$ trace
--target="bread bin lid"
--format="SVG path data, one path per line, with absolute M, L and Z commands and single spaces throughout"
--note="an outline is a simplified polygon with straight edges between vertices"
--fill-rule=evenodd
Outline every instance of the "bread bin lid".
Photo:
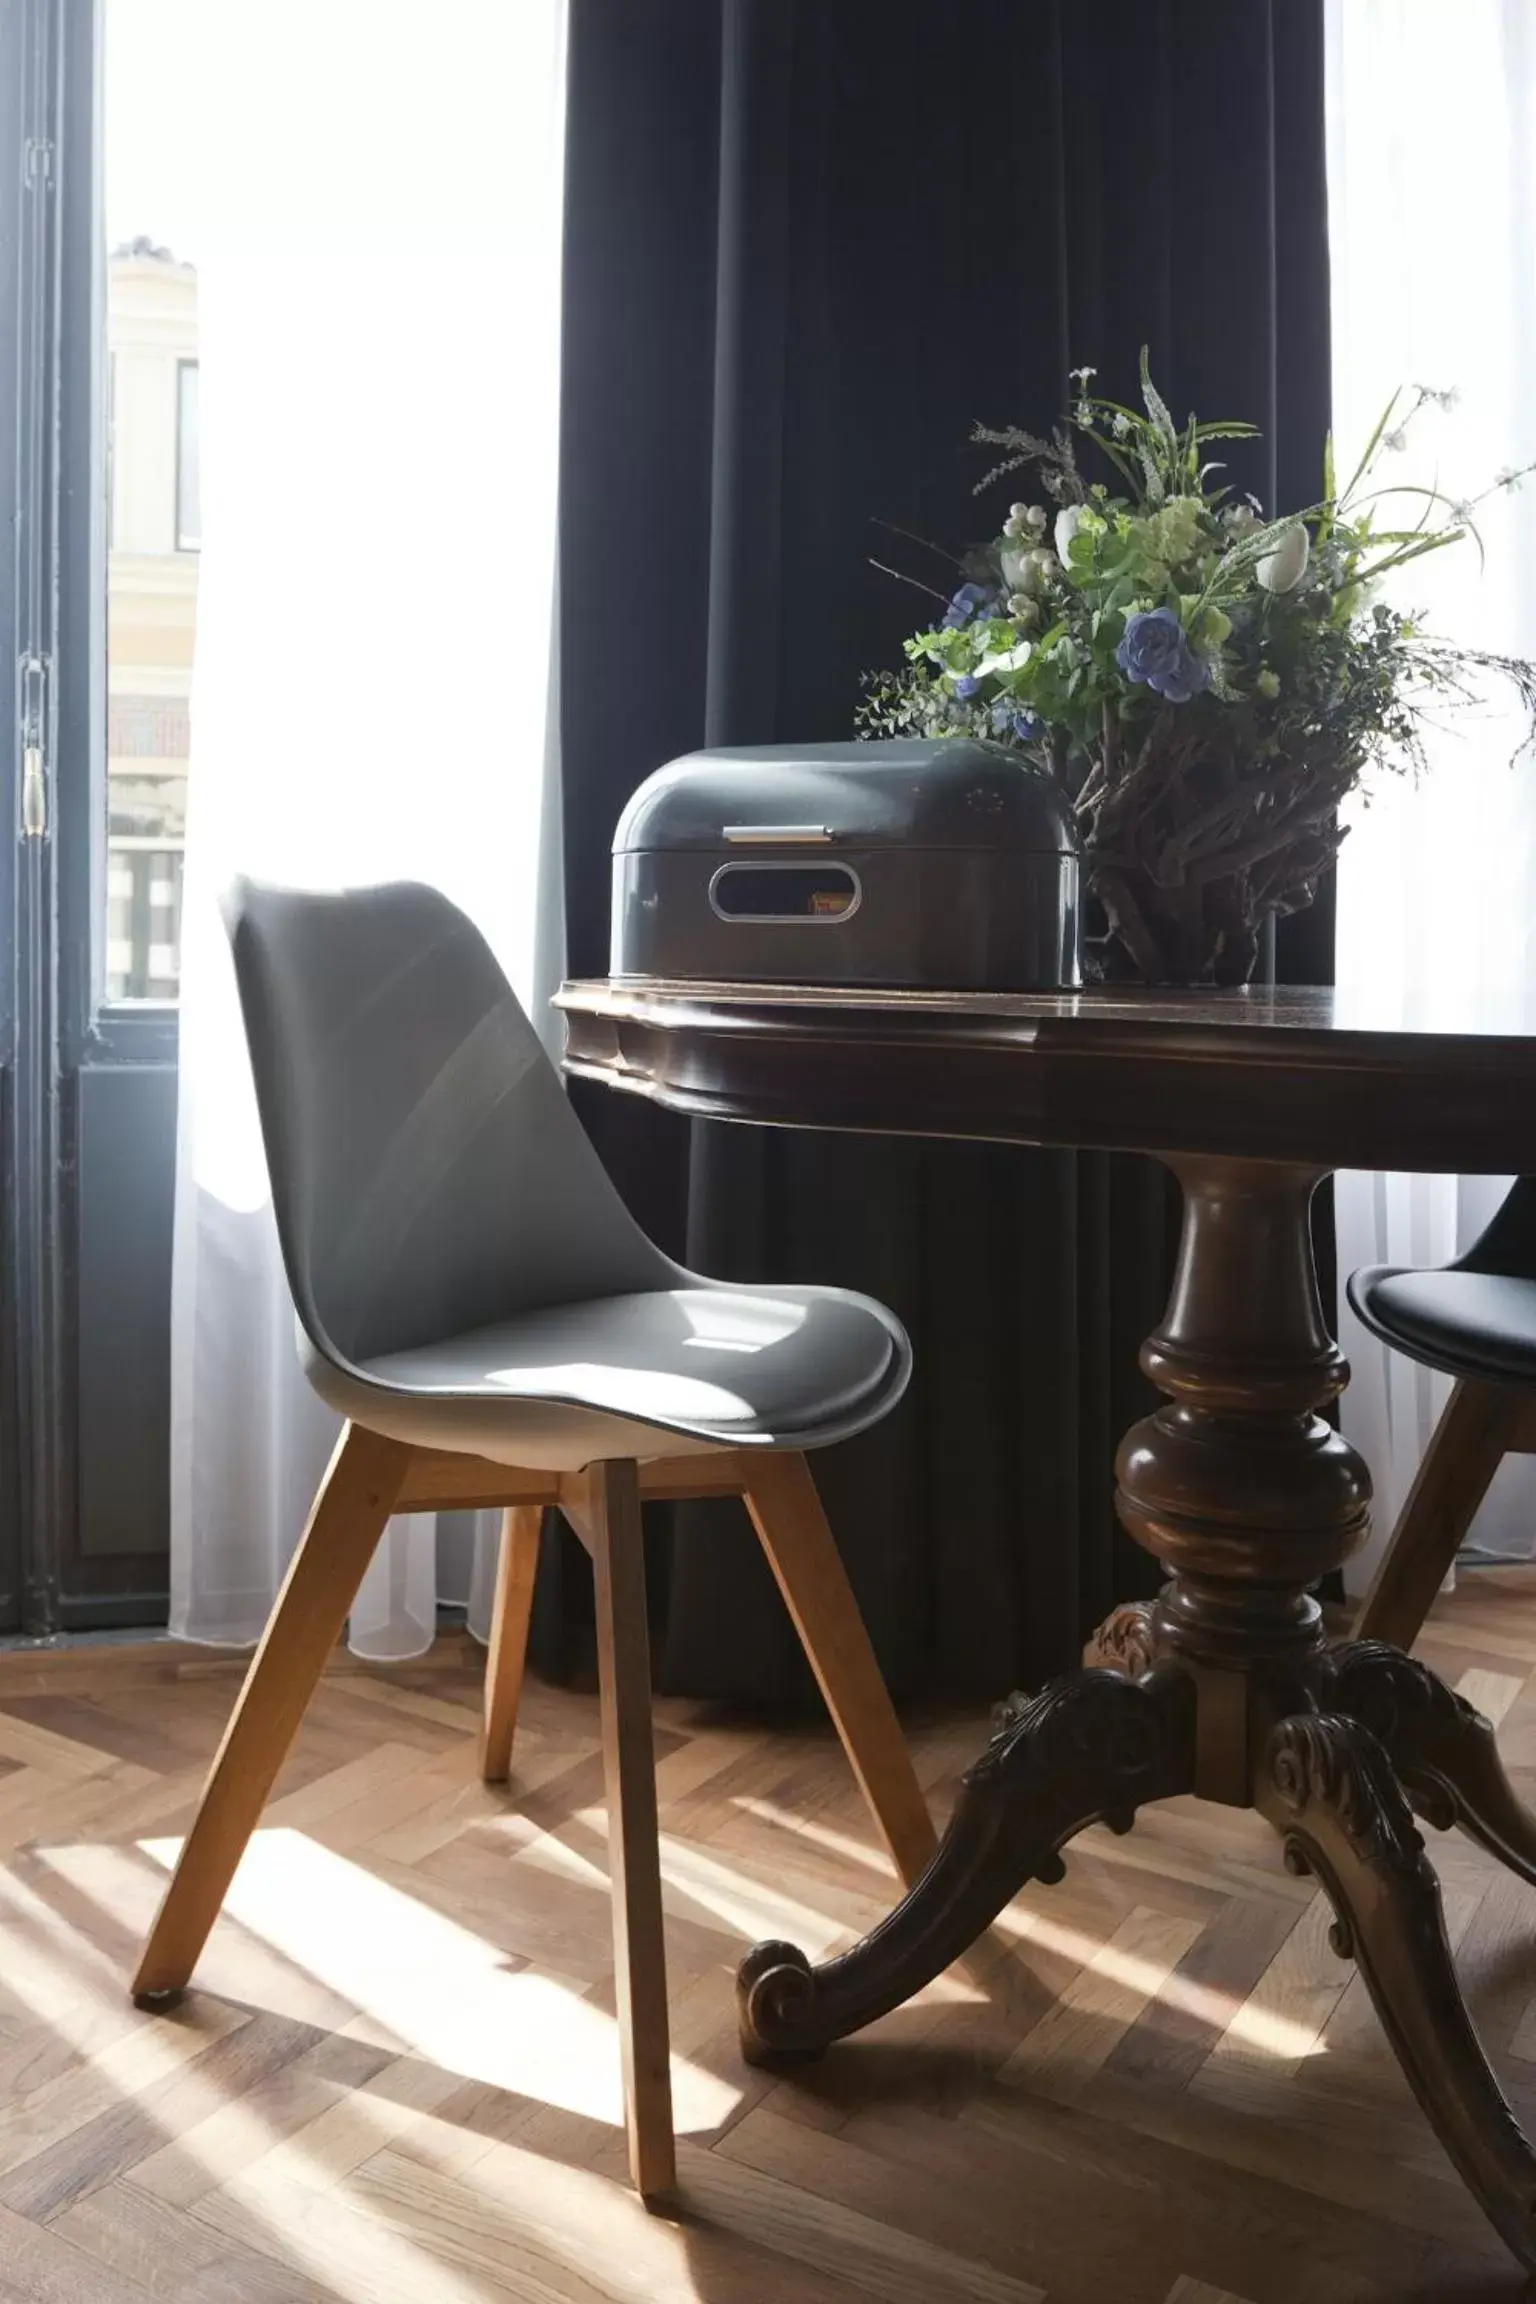
M 613 852 L 816 845 L 1076 854 L 1078 845 L 1071 809 L 1048 770 L 1007 747 L 969 738 L 836 742 L 816 745 L 712 748 L 684 756 L 653 774 L 629 800 L 614 834 Z

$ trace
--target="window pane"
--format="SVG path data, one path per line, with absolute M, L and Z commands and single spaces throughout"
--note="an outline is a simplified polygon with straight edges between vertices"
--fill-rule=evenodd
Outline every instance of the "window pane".
M 199 368 L 196 361 L 179 362 L 178 378 L 177 491 L 177 542 L 179 550 L 194 551 L 200 549 L 201 539 L 198 446 L 198 398 Z
M 201 535 L 195 173 L 189 162 L 184 59 L 191 23 L 187 0 L 107 0 L 104 10 L 108 396 L 107 515 L 107 871 L 104 976 L 108 1000 L 174 1000 L 178 991 L 180 904 Z

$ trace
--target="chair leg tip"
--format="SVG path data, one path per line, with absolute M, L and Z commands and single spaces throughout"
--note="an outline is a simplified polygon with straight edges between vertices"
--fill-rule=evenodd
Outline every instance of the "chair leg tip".
M 160 2014 L 166 2013 L 175 2008 L 184 1998 L 185 1988 L 180 1986 L 142 1988 L 136 1986 L 132 1992 L 133 2005 L 143 2011 Z

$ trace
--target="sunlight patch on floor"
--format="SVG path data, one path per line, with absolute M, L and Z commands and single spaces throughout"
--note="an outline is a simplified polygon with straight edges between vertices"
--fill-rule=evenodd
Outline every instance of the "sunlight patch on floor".
M 225 1904 L 226 1914 L 387 2028 L 389 2036 L 441 2068 L 523 2097 L 611 2124 L 622 2122 L 617 2031 L 613 2019 L 568 1986 L 516 1964 L 502 1950 L 422 1902 L 292 1829 L 274 1828 L 252 1836 Z M 673 2059 L 681 2125 L 715 2128 L 739 2102 L 741 2091 L 681 2058 Z M 175 1840 L 141 1842 L 144 1852 L 168 1870 L 181 1850 Z
M 165 2144 L 129 2173 L 147 2178 L 152 2163 L 181 2155 L 206 2164 L 212 2185 L 232 2162 L 257 2163 L 281 2142 L 302 2152 L 302 2138 L 279 2139 L 266 2121 L 197 2070 L 199 2056 L 230 2029 L 231 2010 L 211 2002 L 212 2023 L 198 2026 L 145 2014 L 132 2008 L 123 1974 L 41 1897 L 9 1873 L 0 1872 L 0 1902 L 7 1914 L 0 1931 L 0 1954 L 9 1987 L 26 1991 L 30 2013 L 70 2046 L 120 2103 L 134 2103 L 154 2125 L 162 2125 L 143 2093 L 175 2073 L 176 2131 L 164 2130 Z M 379 2281 L 364 2270 L 355 2275 L 311 2244 L 300 2219 L 267 2217 L 253 2205 L 253 2219 L 270 2243 L 262 2252 L 318 2278 L 323 2275 L 341 2304 L 378 2304 Z M 483 2304 L 483 2283 L 466 2281 L 398 2233 L 386 2235 L 406 2292 L 432 2296 L 435 2304 Z M 84 1846 L 43 1851 L 46 1861 L 93 1901 L 113 1875 L 137 1870 L 122 1851 Z M 7 2106 L 35 2153 L 58 2082 L 50 2081 Z M 108 2007 L 83 1986 L 82 1970 L 97 1989 L 109 1981 L 120 2004 Z M 66 2134 L 75 2126 L 76 2109 L 60 2104 Z M 5 2160 L 4 2114 L 0 2114 L 0 2161 Z M 117 1857 L 117 1867 L 78 1859 Z
M 1031 1910 L 1013 1906 L 994 1924 L 1005 1934 L 1077 1962 L 1157 2002 L 1193 2016 L 1211 2029 L 1213 2041 L 1228 2034 L 1264 2054 L 1292 2063 L 1327 2053 L 1326 2044 L 1314 2028 L 1238 2001 L 1229 1994 L 1162 1970 L 1111 1944 Z
M 765 1937 L 786 1937 L 800 1944 L 812 1958 L 818 1958 L 846 1932 L 828 1915 L 710 1855 L 696 1845 L 663 1833 L 660 1840 L 663 1880 L 686 1893 L 742 1939 L 742 1951 Z
M 696 1846 L 661 1835 L 663 1878 L 713 1913 L 740 1939 L 743 1954 L 753 1944 L 768 1939 L 792 1941 L 816 1963 L 849 1941 L 850 1930 L 819 1911 L 724 1864 Z M 988 1997 L 951 1970 L 928 1987 L 933 1998 L 973 2004 Z M 893 1904 L 899 1891 L 892 1883 Z
M 866 1842 L 826 1824 L 785 1809 L 771 1800 L 751 1795 L 733 1795 L 730 1804 L 745 1814 L 890 1881 L 893 1902 L 900 1892 L 900 1885 L 893 1876 L 889 1857 Z

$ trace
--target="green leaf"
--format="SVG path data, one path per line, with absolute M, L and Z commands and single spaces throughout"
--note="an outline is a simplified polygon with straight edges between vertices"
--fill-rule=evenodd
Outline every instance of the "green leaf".
M 1382 438 L 1388 427 L 1402 397 L 1402 391 L 1400 386 L 1392 395 L 1376 425 L 1351 478 L 1338 501 L 1341 506 L 1347 504 L 1355 487 L 1369 468 Z
M 1170 448 L 1177 452 L 1178 434 L 1166 404 L 1152 383 L 1149 370 L 1148 347 L 1142 346 L 1140 354 L 1140 377 L 1144 401 L 1150 418 L 1157 431 Z
M 1460 541 L 1465 534 L 1471 533 L 1481 546 L 1474 530 L 1457 527 L 1439 531 L 1391 554 L 1385 559 L 1361 570 L 1360 581 L 1364 583 L 1372 582 L 1388 572 L 1420 557 Z
M 1146 428 L 1147 419 L 1142 412 L 1119 402 L 1094 396 L 1092 402 L 1093 406 L 1112 415 L 1118 414 L 1128 419 L 1131 424 L 1139 430 Z
M 1407 494 L 1424 499 L 1424 508 L 1412 534 L 1422 534 L 1428 521 L 1431 506 L 1436 503 L 1443 504 L 1454 516 L 1457 501 L 1435 487 L 1407 482 L 1391 484 L 1372 490 L 1358 500 L 1363 505 L 1381 501 L 1397 494 Z M 1476 533 L 1475 526 L 1470 520 L 1458 523 Z M 1378 536 L 1387 533 L 1379 530 Z

